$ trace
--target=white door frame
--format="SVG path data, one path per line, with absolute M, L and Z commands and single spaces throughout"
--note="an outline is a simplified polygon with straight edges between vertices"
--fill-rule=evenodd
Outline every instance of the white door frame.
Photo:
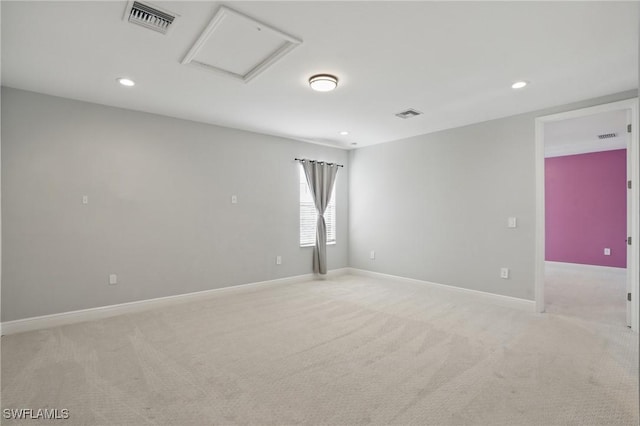
M 632 295 L 632 306 L 631 319 L 632 329 L 637 332 L 639 328 L 639 316 L 640 281 L 639 277 L 640 265 L 639 251 L 640 237 L 639 231 L 640 211 L 640 173 L 640 145 L 638 128 L 639 122 L 638 117 L 639 109 L 638 98 L 631 99 L 555 114 L 535 118 L 535 161 L 536 197 L 535 252 L 535 306 L 536 312 L 545 312 L 544 295 L 545 265 L 545 188 L 544 147 L 544 127 L 545 123 L 581 117 L 601 113 L 622 110 L 630 110 L 632 130 L 627 153 L 631 169 L 629 174 L 632 180 L 631 205 L 627 210 L 631 217 L 631 228 L 628 232 L 632 238 L 631 255 L 632 262 L 627 265 L 627 278 Z

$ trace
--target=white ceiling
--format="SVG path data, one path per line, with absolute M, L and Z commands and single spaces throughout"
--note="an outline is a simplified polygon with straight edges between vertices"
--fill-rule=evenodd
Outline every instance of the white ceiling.
M 348 148 L 359 147 L 632 89 L 638 87 L 638 2 L 246 2 L 223 2 L 229 7 L 302 40 L 302 44 L 248 83 L 179 63 L 219 8 L 220 2 L 158 2 L 162 7 L 180 15 L 168 36 L 123 21 L 126 2 L 2 2 L 2 84 L 43 93 Z M 317 93 L 310 90 L 306 80 L 315 73 L 334 73 L 341 81 L 335 92 Z M 405 121 L 393 115 L 410 107 L 425 114 Z M 128 75 L 138 83 L 129 89 L 118 86 L 115 78 Z M 532 83 L 518 92 L 510 88 L 512 82 L 523 79 Z M 349 130 L 349 136 L 338 135 L 341 130 Z
M 626 124 L 630 123 L 629 112 L 625 109 L 559 121 L 545 123 L 544 132 L 545 157 L 551 157 L 613 150 L 626 148 L 629 137 Z M 597 135 L 615 133 L 615 137 L 600 140 Z

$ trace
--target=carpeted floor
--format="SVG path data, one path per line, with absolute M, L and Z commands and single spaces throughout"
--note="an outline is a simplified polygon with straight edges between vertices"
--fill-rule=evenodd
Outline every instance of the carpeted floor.
M 626 270 L 621 268 L 601 268 L 588 265 L 578 265 L 547 262 L 546 267 L 545 293 L 546 303 L 545 307 L 547 313 L 576 318 L 593 323 L 595 328 L 599 325 L 626 326 Z
M 225 292 L 201 301 L 109 319 L 2 337 L 2 408 L 68 408 L 70 419 L 55 424 L 111 425 L 312 424 L 334 425 L 395 424 L 440 425 L 638 425 L 638 336 L 620 323 L 598 320 L 597 304 L 588 309 L 570 308 L 563 285 L 572 281 L 571 274 L 556 273 L 547 286 L 550 313 L 540 315 L 492 305 L 475 298 L 415 284 L 376 280 L 348 275 L 331 280 Z M 3 424 L 18 424 L 4 419 Z

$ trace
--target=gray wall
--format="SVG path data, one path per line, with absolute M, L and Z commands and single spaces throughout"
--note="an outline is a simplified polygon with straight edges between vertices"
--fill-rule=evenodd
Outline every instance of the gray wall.
M 348 155 L 346 151 L 258 134 L 5 88 L 2 89 L 2 246 L 2 321 L 133 301 L 310 273 L 312 248 L 299 248 L 299 193 L 297 157 L 314 158 L 346 164 L 337 177 L 337 245 L 327 247 L 330 270 L 348 266 Z M 108 286 L 108 274 L 118 273 L 119 285 Z M 276 254 L 283 256 L 283 265 L 275 265 Z M 238 205 L 229 202 L 232 194 L 238 195 Z M 82 205 L 82 195 L 88 195 L 90 204 Z
M 532 300 L 534 296 L 535 202 L 535 117 L 635 97 L 637 92 L 633 91 L 566 106 L 486 122 L 359 149 L 350 153 L 350 266 L 362 269 Z M 509 215 L 517 217 L 519 226 L 515 229 L 506 228 Z M 511 277 L 506 280 L 499 278 L 500 267 L 510 267 Z M 371 249 L 376 251 L 375 261 L 368 258 Z
M 298 169 L 293 157 L 310 157 L 346 164 L 337 181 L 337 209 L 338 243 L 328 248 L 330 270 L 348 266 L 533 300 L 534 226 L 534 119 L 538 116 L 634 97 L 636 91 L 468 126 L 346 152 L 341 150 L 258 134 L 5 88 L 2 92 L 2 321 L 153 298 L 309 273 L 311 269 L 311 248 L 298 247 Z M 506 228 L 507 216 L 518 216 L 518 229 Z M 498 278 L 499 267 L 511 268 L 510 280 Z M 108 286 L 109 273 L 118 273 L 120 284 Z M 283 265 L 275 266 L 275 255 L 283 255 Z M 82 195 L 89 195 L 89 205 L 81 204 Z M 240 203 L 231 205 L 230 196 L 237 195 Z M 369 250 L 376 250 L 376 260 L 369 260 Z

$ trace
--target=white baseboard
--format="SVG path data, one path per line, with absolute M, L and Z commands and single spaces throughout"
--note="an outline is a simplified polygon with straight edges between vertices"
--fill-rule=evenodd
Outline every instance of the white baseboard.
M 321 278 L 313 274 L 305 274 L 296 276 L 219 288 L 170 296 L 124 303 L 34 317 L 4 322 L 0 323 L 0 334 L 6 335 L 49 328 L 59 326 L 106 318 L 129 313 L 139 312 L 155 308 L 164 307 L 186 302 L 204 299 L 226 292 L 242 291 L 250 288 L 299 283 Z M 329 271 L 326 277 L 331 278 L 340 276 L 348 273 L 348 267 Z
M 616 274 L 626 274 L 628 268 L 624 268 L 605 266 L 595 265 L 581 264 L 561 262 L 549 261 L 545 261 L 545 265 L 550 267 L 559 269 L 572 270 L 578 272 L 582 272 L 595 271 L 611 273 Z
M 523 299 L 502 295 L 475 290 L 421 280 L 397 276 L 353 268 L 349 268 L 349 274 L 374 278 L 412 283 L 431 286 L 448 291 L 481 297 L 488 302 L 498 305 L 528 312 L 535 312 L 535 301 Z

